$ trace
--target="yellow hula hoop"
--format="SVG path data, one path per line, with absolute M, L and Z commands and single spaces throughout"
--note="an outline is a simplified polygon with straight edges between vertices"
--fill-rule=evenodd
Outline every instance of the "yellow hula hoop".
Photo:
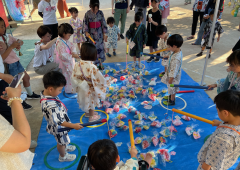
M 144 66 L 143 67 L 142 69 L 145 69 L 145 65 L 142 63 L 140 64 Z M 133 63 L 130 63 L 126 65 L 128 66 L 126 67 L 130 68 L 129 65 Z
M 102 126 L 107 123 L 105 122 L 103 123 L 98 125 L 90 126 L 85 126 L 89 128 L 94 128 Z M 106 114 L 107 118 L 107 122 L 109 119 L 109 115 L 105 112 L 101 110 L 95 110 L 93 111 L 101 112 L 105 114 Z M 85 112 L 80 118 L 80 123 L 83 124 L 82 119 L 85 114 Z

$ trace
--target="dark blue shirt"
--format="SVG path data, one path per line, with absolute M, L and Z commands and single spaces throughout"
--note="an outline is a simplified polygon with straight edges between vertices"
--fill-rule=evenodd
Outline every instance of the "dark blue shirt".
M 128 8 L 128 4 L 127 0 L 125 2 L 121 3 L 116 3 L 115 5 L 115 9 L 127 9 Z

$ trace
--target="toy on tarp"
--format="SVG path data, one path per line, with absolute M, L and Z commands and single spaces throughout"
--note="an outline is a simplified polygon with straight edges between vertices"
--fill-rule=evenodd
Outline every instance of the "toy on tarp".
M 140 104 L 143 105 L 145 106 L 146 105 L 152 105 L 152 102 L 150 101 L 144 101 Z
M 156 101 L 157 97 L 157 94 L 149 94 L 148 96 L 152 101 Z
M 116 127 L 120 128 L 121 127 L 126 123 L 120 120 L 118 122 L 117 120 Z
M 141 126 L 136 126 L 134 129 L 135 133 L 137 133 L 141 132 L 143 127 Z
M 151 123 L 149 122 L 144 122 L 143 125 L 143 129 L 148 130 L 150 127 Z
M 167 143 L 167 139 L 164 137 L 162 135 L 160 138 L 159 137 L 160 143 L 162 143 L 166 144 Z
M 162 123 L 158 121 L 153 121 L 151 124 L 151 126 L 158 128 L 160 128 L 162 125 Z
M 128 112 L 131 113 L 135 113 L 137 110 L 135 107 L 131 106 L 128 108 Z
M 140 120 L 137 120 L 133 121 L 135 125 L 143 125 L 144 121 Z
M 112 104 L 108 101 L 102 101 L 102 105 L 107 108 L 109 108 Z
M 153 77 L 149 83 L 149 86 L 155 86 L 156 84 L 157 77 L 154 77 L 154 79 Z
M 168 127 L 163 127 L 161 131 L 159 133 L 165 137 L 170 137 L 171 139 L 175 139 L 175 135 L 171 132 L 177 132 L 177 131 L 174 126 L 170 126 Z
M 146 121 L 146 117 L 145 113 L 140 113 L 139 111 L 139 114 L 137 110 L 135 113 L 136 115 L 134 115 L 134 118 L 140 120 L 145 119 Z M 138 114 L 136 114 L 136 113 L 137 113 Z
M 182 119 L 178 116 L 175 116 L 175 118 L 172 122 L 175 126 L 179 126 L 183 124 L 181 120 L 179 119 Z
M 193 132 L 193 135 L 194 139 L 199 139 L 201 137 L 200 132 L 203 132 L 203 130 L 199 129 L 198 130 Z
M 167 89 L 165 87 L 163 90 L 162 88 L 162 93 L 165 93 L 163 94 L 167 93 Z
M 113 112 L 113 108 L 108 108 L 104 111 L 108 114 L 112 114 Z
M 176 154 L 176 152 L 172 150 L 176 148 L 176 145 L 174 145 L 172 146 L 168 149 L 167 147 L 162 148 L 158 150 L 157 149 L 157 153 L 161 154 L 160 155 L 160 160 L 159 160 L 161 164 L 162 162 L 163 166 L 166 166 L 166 162 L 172 162 L 171 160 L 171 156 L 177 155 Z
M 148 149 L 146 148 L 150 147 L 151 143 L 151 137 L 149 137 L 145 135 L 143 137 L 142 145 L 142 149 Z
M 152 105 L 146 105 L 145 104 L 144 109 L 151 110 L 152 109 Z
M 215 123 L 212 121 L 207 119 L 194 115 L 190 114 L 186 112 L 184 112 L 180 110 L 174 109 L 173 107 L 172 111 L 178 113 L 192 118 L 195 119 L 202 121 L 206 123 L 208 123 L 213 125 Z
M 113 108 L 113 109 L 115 112 L 119 112 L 120 108 L 119 105 L 115 104 Z M 120 113 L 120 115 L 121 115 L 121 114 Z
M 118 114 L 117 117 L 119 120 L 122 120 L 126 118 L 127 116 L 124 114 Z
M 134 141 L 135 144 L 141 144 L 142 142 L 142 137 L 137 137 Z
M 117 136 L 118 133 L 117 132 L 115 129 L 115 127 L 112 123 L 113 126 L 112 127 L 108 132 L 109 137 L 112 138 L 116 136 Z
M 159 142 L 159 138 L 158 137 L 159 135 L 157 131 L 155 131 L 153 132 L 154 136 L 152 138 L 153 145 L 156 147 L 157 146 Z
M 157 118 L 157 116 L 153 113 L 155 112 L 150 112 L 150 115 L 148 117 L 151 121 L 155 121 Z
M 182 118 L 183 120 L 190 121 L 192 119 L 190 117 L 183 115 Z
M 189 137 L 190 136 L 193 134 L 194 130 L 194 128 L 198 126 L 197 124 L 192 124 L 191 126 L 187 126 L 185 129 L 185 131 Z
M 121 126 L 119 129 L 125 131 L 129 129 L 130 128 L 126 125 Z

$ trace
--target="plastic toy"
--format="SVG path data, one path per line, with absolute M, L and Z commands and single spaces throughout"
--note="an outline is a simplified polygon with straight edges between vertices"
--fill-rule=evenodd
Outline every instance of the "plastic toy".
M 145 105 L 144 108 L 145 109 L 149 110 L 152 109 L 152 105 Z
M 150 94 L 148 97 L 153 101 L 157 100 L 156 99 L 156 96 L 158 95 L 154 94 Z
M 155 86 L 156 84 L 156 79 L 158 78 L 152 78 L 150 82 L 149 81 L 149 86 Z
M 200 130 L 199 128 L 198 130 L 193 132 L 193 135 L 194 139 L 198 139 L 202 136 L 200 136 L 200 132 L 202 132 L 201 128 Z
M 142 95 L 145 95 L 148 91 L 145 89 L 142 90 Z
M 119 110 L 119 105 L 115 104 L 113 108 L 113 109 L 115 112 L 119 112 L 120 108 Z
M 162 92 L 162 93 L 166 94 L 164 93 L 167 93 L 167 89 L 163 89 Z
M 153 157 L 151 163 L 150 162 L 150 167 L 153 168 L 157 167 L 158 163 L 158 157 Z
M 118 114 L 117 118 L 120 120 L 125 119 L 127 116 L 124 114 Z
M 125 80 L 125 76 L 121 76 L 120 79 L 121 81 Z
M 117 135 L 117 131 L 114 129 L 112 129 L 108 131 L 108 134 L 110 137 L 111 138 L 115 137 Z
M 167 143 L 167 139 L 164 137 L 160 137 L 159 139 L 161 143 Z
M 185 131 L 189 137 L 194 131 L 192 126 L 189 126 L 185 128 Z
M 153 145 L 156 147 L 157 146 L 159 142 L 158 133 L 156 130 L 154 133 L 153 131 L 154 136 L 152 138 Z
M 135 107 L 131 106 L 128 108 L 128 112 L 131 113 L 135 113 L 136 109 Z
M 142 145 L 142 149 L 146 149 L 146 148 L 150 147 L 151 143 L 150 144 L 151 138 L 149 140 L 149 137 L 145 136 L 143 138 Z
M 103 106 L 106 106 L 104 107 L 109 108 L 112 104 L 111 103 L 107 101 L 103 101 Z
M 176 126 L 179 126 L 183 124 L 181 120 L 176 118 L 177 119 L 173 120 L 173 124 Z
M 121 93 L 118 95 L 120 99 L 125 97 L 126 96 L 122 93 Z
M 151 126 L 155 127 L 160 128 L 162 124 L 160 123 L 162 122 L 157 121 L 153 121 L 151 124 Z
M 140 104 L 143 105 L 148 105 L 152 104 L 152 103 L 148 101 L 144 101 Z
M 121 130 L 125 131 L 129 129 L 129 127 L 125 125 L 124 125 L 120 127 L 120 131 Z
M 153 113 L 152 111 L 148 117 L 151 121 L 155 121 L 157 118 L 158 117 L 154 115 L 154 111 Z
M 136 126 L 134 130 L 137 134 L 138 133 L 142 131 L 142 127 L 138 126 L 137 127 Z
M 133 98 L 137 97 L 135 95 L 131 94 L 128 95 L 128 96 L 133 99 Z
M 134 141 L 135 144 L 139 144 L 142 143 L 142 138 L 141 137 L 137 137 Z
M 113 93 L 114 89 L 113 87 L 109 87 L 109 93 Z
M 108 108 L 104 111 L 108 114 L 112 114 L 113 110 L 113 108 Z
M 143 127 L 146 131 L 147 130 L 150 128 L 151 123 L 149 122 L 144 122 Z
M 190 121 L 192 119 L 189 117 L 184 115 L 183 117 L 182 115 L 182 119 L 187 120 L 185 121 Z
M 125 123 L 126 122 L 124 122 L 120 120 L 120 121 L 117 122 L 116 126 L 119 127 L 123 126 Z
M 146 69 L 144 72 L 144 75 L 149 75 L 149 73 Z
M 143 121 L 139 120 L 137 120 L 133 122 L 135 123 L 133 124 L 138 125 L 143 125 Z

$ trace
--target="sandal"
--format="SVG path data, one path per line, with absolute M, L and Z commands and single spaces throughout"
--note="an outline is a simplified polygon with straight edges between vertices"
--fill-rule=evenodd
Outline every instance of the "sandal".
M 98 120 L 102 117 L 99 115 L 94 115 L 89 117 L 89 122 L 93 122 Z
M 188 37 L 187 40 L 190 40 L 195 38 L 192 36 Z
M 184 5 L 188 5 L 187 1 L 185 4 L 184 2 Z
M 74 151 L 76 148 L 76 146 L 72 145 L 67 145 L 65 149 L 65 151 L 70 152 Z
M 85 117 L 88 118 L 90 117 L 90 113 L 85 113 Z M 98 113 L 96 112 L 94 112 L 94 115 L 98 115 Z

